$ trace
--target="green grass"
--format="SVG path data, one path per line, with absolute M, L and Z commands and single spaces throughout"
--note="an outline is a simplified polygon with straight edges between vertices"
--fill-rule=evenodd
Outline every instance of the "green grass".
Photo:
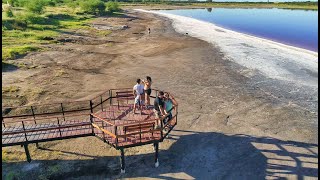
M 2 60 L 13 59 L 14 59 L 23 55 L 27 54 L 29 52 L 39 50 L 40 48 L 36 46 L 24 45 L 23 46 L 3 47 L 2 50 Z
M 13 15 L 8 16 L 8 12 L 2 12 L 2 64 L 13 64 L 7 60 L 15 59 L 24 55 L 32 51 L 38 51 L 43 49 L 43 45 L 51 43 L 57 43 L 57 41 L 51 40 L 48 40 L 57 37 L 62 33 L 69 32 L 76 30 L 87 30 L 99 36 L 108 36 L 112 31 L 99 31 L 89 26 L 90 21 L 94 19 L 95 15 L 85 14 L 78 6 L 70 7 L 62 3 L 58 3 L 58 6 L 46 6 L 43 14 L 39 15 L 33 14 L 29 12 L 24 8 L 20 7 L 15 7 L 11 8 Z
M 59 34 L 73 30 L 84 29 L 88 29 L 92 28 L 86 24 L 93 19 L 92 15 L 81 14 L 77 14 L 77 11 L 73 10 L 70 8 L 64 6 L 60 7 L 47 7 L 44 14 L 40 15 L 34 15 L 26 12 L 22 8 L 17 9 L 13 8 L 14 17 L 10 17 L 2 16 L 2 61 L 6 62 L 8 60 L 17 58 L 26 54 L 32 51 L 37 51 L 42 49 L 41 45 L 51 43 L 55 43 L 55 41 L 46 40 L 47 37 L 54 38 L 60 35 Z M 4 13 L 1 14 L 5 15 Z

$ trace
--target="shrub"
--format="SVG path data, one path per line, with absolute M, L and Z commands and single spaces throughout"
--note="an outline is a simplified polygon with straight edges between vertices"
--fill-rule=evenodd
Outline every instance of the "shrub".
M 119 5 L 120 4 L 116 1 L 112 2 L 114 1 L 109 1 L 106 3 L 107 11 L 112 13 L 120 10 Z
M 2 11 L 6 11 L 10 9 L 11 9 L 11 5 L 6 4 L 2 4 Z
M 20 7 L 24 7 L 28 2 L 28 0 L 15 0 L 14 2 L 14 6 Z
M 69 7 L 73 9 L 74 9 L 79 6 L 80 2 L 77 0 L 65 0 L 64 3 Z
M 6 16 L 9 17 L 13 17 L 14 16 L 12 11 L 13 10 L 9 9 L 5 11 Z
M 105 6 L 104 2 L 103 2 L 100 0 L 84 0 L 80 2 L 80 7 L 84 12 L 92 14 L 98 14 L 100 15 L 104 13 L 105 11 L 106 6 Z
M 28 11 L 38 14 L 41 14 L 42 13 L 46 3 L 44 2 L 46 1 L 40 0 L 29 0 L 28 3 L 25 4 L 25 8 L 26 7 Z
M 45 5 L 51 6 L 55 6 L 56 4 L 57 3 L 53 0 L 45 0 L 44 4 L 45 2 Z
M 27 23 L 34 24 L 46 24 L 46 23 L 48 19 L 44 17 L 42 17 L 38 15 L 31 13 L 26 13 L 24 17 L 24 19 Z
M 14 29 L 19 30 L 25 30 L 27 28 L 27 24 L 25 20 L 21 19 L 10 19 L 6 20 L 2 20 L 2 29 L 5 30 L 12 30 Z
M 23 45 L 21 46 L 17 46 L 9 48 L 2 48 L 2 60 L 14 59 L 18 57 L 22 56 L 28 53 L 29 52 L 39 50 L 39 47 L 28 45 Z
M 8 0 L 4 2 L 7 3 L 7 2 L 12 6 L 14 6 L 17 0 Z

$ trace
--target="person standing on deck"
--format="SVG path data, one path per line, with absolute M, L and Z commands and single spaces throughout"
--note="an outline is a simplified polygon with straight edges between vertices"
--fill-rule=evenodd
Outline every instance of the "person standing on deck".
M 164 109 L 165 115 L 169 115 L 164 120 L 165 125 L 168 121 L 172 119 L 172 111 L 177 104 L 177 103 L 173 97 L 171 98 L 170 99 L 170 94 L 167 92 L 166 91 L 164 98 Z
M 156 117 L 156 128 L 159 128 L 160 126 L 159 121 L 161 124 L 160 119 L 161 117 L 165 115 L 164 108 L 164 92 L 159 90 L 158 95 L 154 101 L 154 113 Z
M 140 108 L 142 114 L 142 106 L 144 102 L 142 98 L 142 95 L 144 95 L 144 88 L 142 84 L 139 83 L 141 83 L 141 79 L 137 79 L 137 82 L 136 80 L 137 84 L 133 87 L 133 92 L 135 99 L 133 111 L 134 115 L 136 110 L 136 105 L 138 104 Z
M 144 85 L 144 89 L 146 94 L 146 103 L 147 109 L 149 105 L 150 107 L 150 102 L 151 88 L 152 80 L 150 76 L 146 76 L 146 80 L 144 80 L 142 81 Z

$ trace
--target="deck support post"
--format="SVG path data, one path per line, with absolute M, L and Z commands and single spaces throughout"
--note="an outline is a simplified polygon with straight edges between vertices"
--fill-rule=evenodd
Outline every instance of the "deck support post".
M 159 149 L 159 144 L 157 141 L 155 144 L 154 142 L 155 156 L 155 167 L 157 168 L 159 165 L 158 153 Z
M 101 110 L 103 113 L 103 99 L 101 94 L 100 98 L 101 102 Z
M 93 120 L 93 116 L 94 115 L 90 114 L 90 119 L 92 130 L 92 134 L 95 135 L 94 131 Z M 91 101 L 90 100 L 90 102 L 91 102 Z
M 90 112 L 93 113 L 93 103 L 91 99 L 89 103 L 90 103 Z
M 40 149 L 40 147 L 38 143 L 38 141 L 36 144 L 36 148 L 39 149 Z
M 31 161 L 31 158 L 28 147 L 28 144 L 25 144 L 23 145 L 25 150 L 27 160 L 30 164 Z
M 112 90 L 109 91 L 110 103 L 110 107 L 112 104 Z
M 120 149 L 121 155 L 120 159 L 121 161 L 121 174 L 125 173 L 125 162 L 124 149 L 122 148 Z
M 33 106 L 31 106 L 31 110 L 34 120 L 35 125 L 36 123 L 35 116 L 33 108 Z
M 65 122 L 65 115 L 64 117 L 65 113 L 64 115 L 63 103 L 61 103 L 61 109 L 63 116 Z

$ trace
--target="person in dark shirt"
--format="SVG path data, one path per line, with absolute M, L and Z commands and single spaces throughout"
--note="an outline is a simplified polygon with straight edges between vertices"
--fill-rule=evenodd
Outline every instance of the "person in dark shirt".
M 159 121 L 162 116 L 165 115 L 164 108 L 164 92 L 159 90 L 158 95 L 154 101 L 154 111 L 156 118 L 157 127 L 156 128 L 160 127 L 159 126 L 159 122 L 161 121 Z

